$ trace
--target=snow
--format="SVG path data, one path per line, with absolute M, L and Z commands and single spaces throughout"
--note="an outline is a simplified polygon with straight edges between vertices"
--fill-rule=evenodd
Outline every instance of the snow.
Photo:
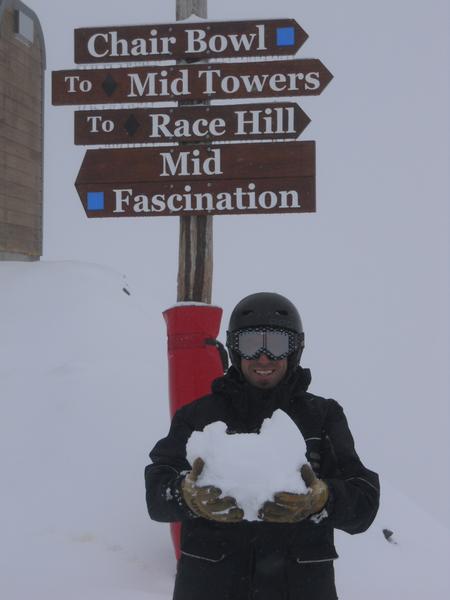
M 217 305 L 211 304 L 206 304 L 205 302 L 185 301 L 179 301 L 168 307 L 168 309 L 175 308 L 181 306 L 186 306 L 184 307 L 193 306 L 204 306 L 206 305 L 210 307 L 216 307 L 217 309 Z
M 152 522 L 146 513 L 143 472 L 151 446 L 167 433 L 169 423 L 163 306 L 141 302 L 131 287 L 129 296 L 122 291 L 127 285 L 124 275 L 98 265 L 73 262 L 43 262 L 34 264 L 0 263 L 0 463 L 2 482 L 0 521 L 0 597 L 13 600 L 171 600 L 175 563 L 168 525 Z M 379 515 L 368 532 L 353 537 L 338 531 L 336 573 L 339 594 L 347 600 L 388 600 L 448 597 L 449 532 L 442 521 L 434 518 L 382 477 L 382 502 Z M 390 528 L 397 544 L 386 542 L 381 529 Z M 417 471 L 417 486 L 426 485 L 426 476 Z M 429 489 L 431 513 L 434 496 L 440 489 Z
M 307 489 L 298 470 L 305 461 L 306 445 L 297 427 L 289 416 L 281 410 L 276 410 L 270 418 L 265 419 L 259 433 L 227 435 L 225 422 L 217 422 L 206 426 L 202 432 L 193 432 L 188 441 L 187 456 L 191 465 L 196 457 L 201 457 L 206 463 L 197 481 L 198 485 L 213 485 L 221 489 L 223 496 L 233 496 L 244 511 L 244 518 L 249 521 L 258 519 L 258 511 L 267 500 L 271 500 L 275 493 L 283 491 L 295 493 L 306 493 Z
M 449 530 L 445 525 L 420 508 L 382 477 L 380 510 L 372 526 L 363 534 L 351 536 L 339 531 L 335 534 L 337 551 L 340 557 L 336 565 L 336 585 L 343 598 L 350 599 L 418 600 L 425 598 L 444 598 L 449 596 L 450 586 L 448 570 L 448 558 L 450 554 Z M 392 539 L 395 543 L 386 541 L 382 531 L 386 528 L 393 531 Z M 417 485 L 423 485 L 419 476 Z
M 156 398 L 151 390 L 152 369 L 164 374 L 164 365 L 158 365 L 158 352 L 151 352 L 151 319 L 131 296 L 124 294 L 125 280 L 121 275 L 100 266 L 69 262 L 53 264 L 0 263 L 0 305 L 1 309 L 0 362 L 1 398 L 0 443 L 2 482 L 0 597 L 19 600 L 32 596 L 37 600 L 70 599 L 97 600 L 101 598 L 165 598 L 170 587 L 174 568 L 171 549 L 164 541 L 167 533 L 148 519 L 144 502 L 143 469 L 151 441 L 162 434 L 168 421 L 165 397 Z M 154 419 L 151 408 L 156 401 L 162 402 L 159 424 Z M 162 548 L 153 557 L 152 546 Z

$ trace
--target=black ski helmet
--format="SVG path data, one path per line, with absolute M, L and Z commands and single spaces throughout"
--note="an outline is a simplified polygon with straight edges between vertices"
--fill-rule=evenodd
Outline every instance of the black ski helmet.
M 304 332 L 302 322 L 298 311 L 294 304 L 287 298 L 279 294 L 271 292 L 259 292 L 248 296 L 242 299 L 236 306 L 232 312 L 229 323 L 228 332 L 234 332 L 241 329 L 255 327 L 272 327 L 289 330 L 298 333 L 301 338 L 300 349 L 288 357 L 288 369 L 294 369 L 299 363 L 304 346 Z M 231 361 L 234 367 L 240 370 L 240 356 L 228 347 Z

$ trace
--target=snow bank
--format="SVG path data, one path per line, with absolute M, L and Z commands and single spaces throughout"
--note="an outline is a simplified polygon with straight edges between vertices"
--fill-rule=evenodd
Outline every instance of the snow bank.
M 2 476 L 2 491 L 0 519 L 0 597 L 10 600 L 21 600 L 32 597 L 36 600 L 144 600 L 161 600 L 169 597 L 175 566 L 167 528 L 152 522 L 146 512 L 143 470 L 154 441 L 165 433 L 169 420 L 165 370 L 166 338 L 162 310 L 155 306 L 144 312 L 122 274 L 100 266 L 73 262 L 42 263 L 0 263 L 0 465 Z

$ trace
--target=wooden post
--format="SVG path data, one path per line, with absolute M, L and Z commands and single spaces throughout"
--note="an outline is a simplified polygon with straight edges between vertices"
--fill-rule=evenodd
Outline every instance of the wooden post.
M 177 21 L 186 19 L 193 15 L 206 19 L 207 17 L 207 0 L 176 0 L 176 19 Z
M 177 292 L 177 301 L 195 301 L 210 304 L 212 295 L 213 236 L 212 221 L 212 216 L 181 216 L 180 221 L 179 248 L 179 262 Z M 207 0 L 176 0 L 176 21 L 183 20 L 193 15 L 203 18 L 207 18 Z M 184 102 L 179 105 L 186 105 L 190 102 Z

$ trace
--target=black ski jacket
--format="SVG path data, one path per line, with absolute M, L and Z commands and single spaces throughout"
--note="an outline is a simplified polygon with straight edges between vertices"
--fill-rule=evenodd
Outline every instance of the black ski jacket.
M 379 505 L 379 477 L 363 465 L 354 448 L 354 442 L 341 406 L 336 401 L 322 398 L 306 392 L 311 379 L 309 370 L 298 367 L 291 376 L 270 391 L 260 390 L 243 381 L 233 366 L 225 376 L 214 381 L 211 394 L 184 406 L 174 415 L 168 435 L 157 443 L 149 455 L 153 463 L 145 468 L 147 506 L 151 519 L 164 522 L 181 521 L 181 557 L 178 563 L 174 600 L 331 600 L 337 598 L 334 583 L 333 560 L 337 558 L 333 537 L 334 527 L 353 534 L 365 531 L 373 521 Z M 325 480 L 329 486 L 330 497 L 324 511 L 294 525 L 262 522 L 219 523 L 198 517 L 191 512 L 183 500 L 180 490 L 181 479 L 191 467 L 186 458 L 186 443 L 193 430 L 199 431 L 212 422 L 221 421 L 226 423 L 228 433 L 246 433 L 259 431 L 263 421 L 279 408 L 283 409 L 297 425 L 306 443 L 306 456 L 317 476 Z

